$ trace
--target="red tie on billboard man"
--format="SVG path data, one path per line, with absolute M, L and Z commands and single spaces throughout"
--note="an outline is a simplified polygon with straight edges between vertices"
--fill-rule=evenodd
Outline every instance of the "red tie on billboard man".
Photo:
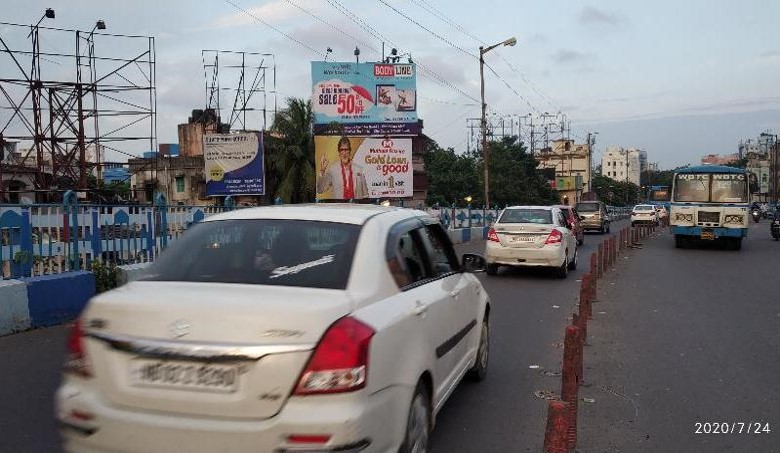
M 368 192 L 364 169 L 359 165 L 352 163 L 353 156 L 351 143 L 346 136 L 342 136 L 338 143 L 339 162 L 330 163 L 324 153 L 321 159 L 320 173 L 317 182 L 317 189 L 318 193 L 323 193 L 332 188 L 332 198 L 346 200 L 367 198 Z

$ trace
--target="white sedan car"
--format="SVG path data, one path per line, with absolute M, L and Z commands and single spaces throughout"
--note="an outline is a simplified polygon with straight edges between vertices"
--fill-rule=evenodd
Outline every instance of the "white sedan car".
M 656 224 L 659 220 L 659 215 L 655 206 L 647 204 L 640 204 L 633 207 L 630 219 L 632 226 L 639 224 Z
M 422 211 L 374 206 L 321 204 L 243 209 L 215 216 L 191 229 L 160 256 L 142 279 L 92 299 L 71 332 L 63 380 L 55 401 L 67 453 L 210 452 L 425 452 L 436 415 L 464 375 L 483 380 L 488 367 L 490 297 L 472 272 L 484 270 L 486 261 L 478 255 L 465 254 L 460 262 L 442 226 Z
M 488 275 L 496 275 L 500 265 L 515 266 L 552 267 L 560 278 L 566 278 L 569 270 L 577 269 L 577 241 L 565 216 L 559 207 L 537 206 L 515 206 L 506 208 L 499 217 L 495 225 L 489 231 L 486 244 L 485 256 Z

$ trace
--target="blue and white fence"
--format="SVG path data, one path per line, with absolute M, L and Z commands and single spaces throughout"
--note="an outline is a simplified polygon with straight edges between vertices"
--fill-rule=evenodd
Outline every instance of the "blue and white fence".
M 230 209 L 223 206 L 169 206 L 162 204 L 155 206 L 107 206 L 79 205 L 75 203 L 62 206 L 48 205 L 13 206 L 0 206 L 0 265 L 2 269 L 2 279 L 38 276 L 90 269 L 92 261 L 113 262 L 120 265 L 150 262 L 170 242 L 175 240 L 192 225 L 214 214 Z
M 127 265 L 152 262 L 160 251 L 183 234 L 190 226 L 212 215 L 232 209 L 232 206 L 168 206 L 163 197 L 154 205 L 79 205 L 73 196 L 67 196 L 65 205 L 0 205 L 0 264 L 2 280 L 47 275 L 90 269 L 92 261 L 112 262 L 118 265 Z M 457 243 L 477 238 L 477 229 L 492 225 L 500 211 L 474 208 L 427 208 L 426 211 L 440 220 L 447 230 L 462 232 L 450 234 Z

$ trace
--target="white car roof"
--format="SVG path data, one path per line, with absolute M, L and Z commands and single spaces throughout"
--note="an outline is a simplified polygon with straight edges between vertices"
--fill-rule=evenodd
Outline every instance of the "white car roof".
M 554 206 L 540 206 L 525 205 L 521 206 L 509 206 L 505 209 L 535 209 L 552 210 L 558 207 Z
M 393 217 L 429 217 L 427 213 L 419 210 L 396 207 L 387 207 L 367 204 L 331 203 L 318 203 L 314 204 L 305 204 L 270 206 L 237 209 L 227 212 L 208 217 L 205 221 L 235 220 L 266 219 L 281 219 L 300 220 L 323 221 L 361 225 L 371 218 L 380 215 L 394 213 Z
M 655 209 L 655 207 L 654 205 L 646 204 L 639 204 L 634 206 L 634 209 L 639 208 L 651 208 Z

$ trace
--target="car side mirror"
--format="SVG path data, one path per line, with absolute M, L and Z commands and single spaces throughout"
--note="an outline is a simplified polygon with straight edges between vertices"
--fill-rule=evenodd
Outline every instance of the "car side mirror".
M 484 257 L 480 255 L 471 253 L 465 253 L 462 257 L 462 267 L 463 271 L 472 273 L 481 272 L 485 271 L 487 265 L 486 261 Z

